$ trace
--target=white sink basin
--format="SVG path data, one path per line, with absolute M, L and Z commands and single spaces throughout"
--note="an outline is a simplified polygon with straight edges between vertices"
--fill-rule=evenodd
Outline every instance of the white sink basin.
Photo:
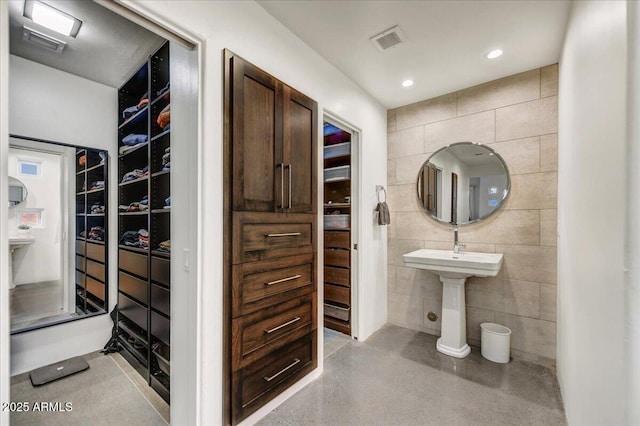
M 25 245 L 32 244 L 36 241 L 34 237 L 19 237 L 15 236 L 17 237 L 9 237 L 9 242 L 10 250 L 14 250 Z
M 405 266 L 428 270 L 443 277 L 452 278 L 466 278 L 472 276 L 484 277 L 497 275 L 502 265 L 503 257 L 502 253 L 488 253 L 466 252 L 454 253 L 453 251 L 424 249 L 420 249 L 403 255 Z
M 471 350 L 466 341 L 466 325 L 465 282 L 467 277 L 474 276 L 482 277 L 495 276 L 499 273 L 503 260 L 503 255 L 498 253 L 488 253 L 466 252 L 454 253 L 453 251 L 441 250 L 420 249 L 403 255 L 403 259 L 406 266 L 426 270 L 438 274 L 443 285 L 441 332 L 441 336 L 437 341 L 437 350 L 447 355 L 459 358 L 465 358 Z

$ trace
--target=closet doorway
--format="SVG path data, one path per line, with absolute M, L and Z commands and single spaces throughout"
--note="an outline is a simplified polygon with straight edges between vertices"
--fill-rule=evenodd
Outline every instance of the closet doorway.
M 358 252 L 359 222 L 359 155 L 360 143 L 359 132 L 333 115 L 325 113 L 323 126 L 323 199 L 324 249 L 324 327 L 357 339 L 358 333 L 358 269 L 359 259 Z

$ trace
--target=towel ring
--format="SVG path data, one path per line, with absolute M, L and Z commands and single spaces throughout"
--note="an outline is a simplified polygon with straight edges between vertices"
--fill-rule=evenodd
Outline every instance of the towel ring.
M 386 189 L 382 186 L 377 184 L 376 189 L 378 202 L 386 202 L 387 196 Z M 381 192 L 384 193 L 384 199 L 382 200 L 380 200 L 380 194 Z

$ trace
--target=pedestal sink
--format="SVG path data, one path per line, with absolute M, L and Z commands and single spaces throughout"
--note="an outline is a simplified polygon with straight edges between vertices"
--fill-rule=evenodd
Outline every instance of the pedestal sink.
M 426 270 L 438 274 L 443 285 L 441 336 L 437 341 L 437 350 L 444 354 L 459 358 L 465 358 L 471 351 L 466 340 L 465 285 L 466 278 L 473 276 L 483 277 L 495 276 L 499 273 L 503 259 L 503 255 L 498 253 L 486 253 L 466 252 L 454 253 L 453 251 L 421 249 L 403 255 L 403 259 L 406 266 Z
M 32 244 L 36 241 L 34 237 L 29 237 L 26 236 L 22 237 L 9 237 L 10 260 L 9 265 L 9 274 L 11 282 L 10 283 L 10 290 L 16 287 L 13 281 L 13 270 L 12 266 L 13 262 L 13 253 L 18 249 L 26 245 Z

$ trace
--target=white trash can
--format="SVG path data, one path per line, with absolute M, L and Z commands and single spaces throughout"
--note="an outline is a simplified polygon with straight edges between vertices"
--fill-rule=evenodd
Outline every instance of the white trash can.
M 493 323 L 480 323 L 481 331 L 481 353 L 484 358 L 497 363 L 508 363 L 510 359 L 510 340 L 511 330 L 504 326 Z

